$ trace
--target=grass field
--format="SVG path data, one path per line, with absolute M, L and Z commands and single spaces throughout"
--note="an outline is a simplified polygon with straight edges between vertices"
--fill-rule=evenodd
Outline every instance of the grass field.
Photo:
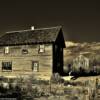
M 98 80 L 98 85 L 96 82 L 97 78 L 100 79 L 100 76 L 81 77 L 80 77 L 75 80 L 66 80 L 62 83 L 54 83 L 49 80 L 48 81 L 46 77 L 45 81 L 44 79 L 40 79 L 38 80 L 32 76 L 28 77 L 30 78 L 25 78 L 24 76 L 24 80 L 22 77 L 16 79 L 12 79 L 8 81 L 9 80 L 5 81 L 0 81 L 0 88 L 1 88 L 3 83 L 7 83 L 11 85 L 10 86 L 6 91 L 9 91 L 4 94 L 6 94 L 13 93 L 13 91 L 16 91 L 20 93 L 21 93 L 21 98 L 22 96 L 21 100 L 100 100 L 99 95 L 100 90 L 99 88 L 100 84 Z M 17 86 L 19 87 L 19 91 L 18 89 L 16 90 L 16 86 Z M 0 89 L 0 94 L 3 94 L 1 91 Z M 66 78 L 68 78 L 67 76 Z

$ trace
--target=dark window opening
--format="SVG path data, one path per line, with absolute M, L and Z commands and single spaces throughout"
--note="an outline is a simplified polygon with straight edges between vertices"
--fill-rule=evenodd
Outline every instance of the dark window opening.
M 32 61 L 32 70 L 38 72 L 39 70 L 39 62 L 37 61 Z
M 26 49 L 22 49 L 22 54 L 28 54 L 28 50 Z
M 28 45 L 23 45 L 22 48 L 22 54 L 28 54 Z
M 2 70 L 12 70 L 12 62 L 2 62 Z

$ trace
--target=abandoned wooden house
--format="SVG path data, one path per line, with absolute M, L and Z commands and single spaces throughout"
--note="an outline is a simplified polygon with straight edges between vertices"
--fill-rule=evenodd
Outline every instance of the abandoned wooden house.
M 7 32 L 7 33 L 0 37 L 0 75 L 3 76 L 13 76 L 24 75 L 35 74 L 40 77 L 46 76 L 50 76 L 53 73 L 57 72 L 62 75 L 63 73 L 63 49 L 65 46 L 64 38 L 62 30 L 63 29 L 59 26 L 55 27 L 47 28 L 35 29 L 33 28 L 28 30 L 16 31 Z
M 81 69 L 82 71 L 82 69 L 88 72 L 90 71 L 89 68 L 90 70 L 90 65 L 89 58 L 85 57 L 85 56 L 81 54 L 74 59 L 73 60 L 73 69 L 72 67 L 73 72 L 76 71 L 76 72 L 80 72 Z

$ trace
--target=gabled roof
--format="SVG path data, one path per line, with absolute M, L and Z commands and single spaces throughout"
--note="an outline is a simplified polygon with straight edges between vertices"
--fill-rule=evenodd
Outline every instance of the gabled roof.
M 41 43 L 52 43 L 56 41 L 58 35 L 61 30 L 61 26 L 56 26 L 58 27 L 44 28 L 32 30 L 27 30 L 19 31 L 15 31 L 9 32 L 0 37 L 0 46 L 10 45 L 14 45 L 27 44 L 34 44 L 38 43 L 36 44 Z

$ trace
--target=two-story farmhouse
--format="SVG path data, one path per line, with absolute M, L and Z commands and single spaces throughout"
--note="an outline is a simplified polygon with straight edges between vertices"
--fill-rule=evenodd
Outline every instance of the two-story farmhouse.
M 53 73 L 57 72 L 61 74 L 62 76 L 63 72 L 63 49 L 65 46 L 65 44 L 62 29 L 59 25 L 58 27 L 44 28 L 39 29 L 35 29 L 32 27 L 33 28 L 28 30 L 14 31 L 8 32 L 2 36 L 0 38 L 0 75 L 3 76 L 9 76 L 28 75 L 33 73 L 37 75 L 38 76 L 49 76 Z

